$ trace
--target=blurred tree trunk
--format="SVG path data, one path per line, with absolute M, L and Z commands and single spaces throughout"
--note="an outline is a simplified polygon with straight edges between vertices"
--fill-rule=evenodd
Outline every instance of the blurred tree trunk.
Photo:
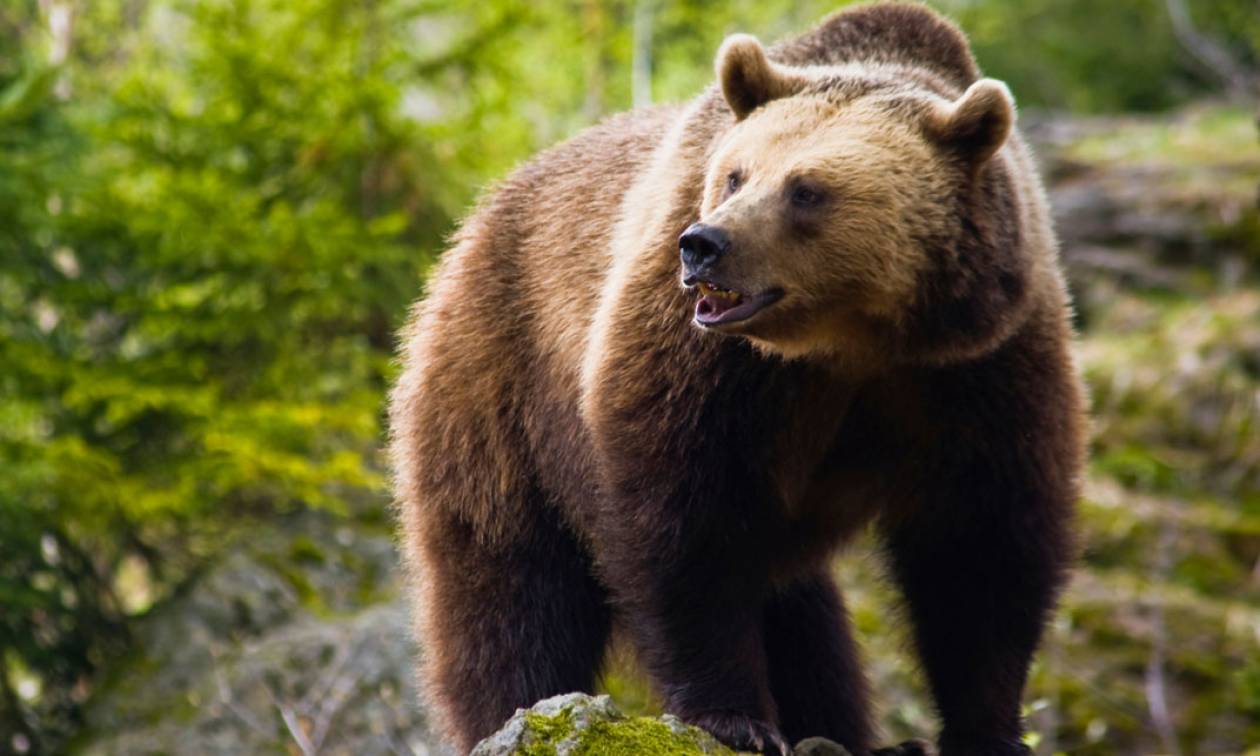
M 72 3 L 65 0 L 41 0 L 40 9 L 45 18 L 50 31 L 51 41 L 47 60 L 52 67 L 62 66 L 69 58 L 73 33 L 74 11 Z M 58 76 L 53 92 L 63 101 L 69 99 L 71 93 L 69 76 Z
M 1185 0 L 1165 0 L 1167 10 L 1174 34 L 1181 45 L 1207 72 L 1221 80 L 1232 98 L 1251 102 L 1257 92 L 1257 72 L 1248 68 L 1222 43 L 1201 31 L 1195 24 Z
M 1225 84 L 1226 92 L 1237 101 L 1251 103 L 1255 107 L 1256 129 L 1260 131 L 1260 72 L 1244 64 L 1224 45 L 1206 34 L 1196 26 L 1185 0 L 1163 0 L 1178 43 L 1208 72 Z M 1256 3 L 1256 10 L 1260 12 L 1260 3 Z
M 1231 99 L 1252 104 L 1257 130 L 1260 137 L 1260 72 L 1249 67 L 1237 59 L 1224 44 L 1203 33 L 1195 24 L 1185 0 L 1165 0 L 1166 8 L 1175 36 L 1183 48 L 1208 72 L 1222 81 Z M 1256 202 L 1260 208 L 1260 187 L 1258 187 Z M 1260 1 L 1256 9 L 1260 13 Z
M 632 103 L 635 108 L 647 106 L 652 103 L 652 28 L 654 0 L 636 0 L 634 5 L 633 24 L 632 96 Z
M 608 24 L 601 0 L 582 0 L 582 23 L 586 54 L 585 68 L 586 90 L 583 113 L 588 123 L 599 119 L 606 111 L 606 97 L 607 65 L 605 50 Z

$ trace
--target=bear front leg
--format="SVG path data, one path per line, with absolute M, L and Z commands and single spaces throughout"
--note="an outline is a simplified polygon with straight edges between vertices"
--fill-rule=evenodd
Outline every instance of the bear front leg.
M 887 524 L 886 532 L 895 577 L 903 592 L 914 624 L 914 637 L 943 725 L 939 741 L 941 756 L 1009 756 L 1032 753 L 1022 742 L 1020 703 L 1030 664 L 1061 586 L 1071 554 L 1069 527 L 1072 503 L 1070 483 L 1054 484 L 1044 476 L 1020 471 L 1016 451 L 1011 457 L 972 464 L 961 461 L 938 469 L 939 477 L 921 487 L 938 489 L 911 512 Z
M 842 598 L 831 577 L 823 570 L 815 574 L 774 590 L 766 603 L 766 641 L 773 695 L 778 707 L 782 730 L 791 743 L 795 743 L 807 737 L 822 736 L 839 743 L 857 756 L 869 753 L 872 728 L 868 709 L 869 693 Z
M 517 709 L 528 707 L 544 698 L 575 691 L 594 692 L 596 675 L 604 655 L 610 627 L 606 594 L 593 578 L 589 559 L 558 517 L 537 502 L 520 501 L 517 506 L 531 509 L 509 541 L 492 543 L 461 520 L 429 507 L 423 528 L 414 528 L 409 535 L 416 539 L 419 637 L 423 646 L 424 680 L 431 712 L 458 754 L 466 754 L 483 738 L 501 728 Z
M 776 708 L 770 689 L 762 613 L 763 577 L 699 545 L 672 552 L 665 543 L 641 544 L 634 557 L 625 553 L 604 571 L 610 577 L 621 621 L 632 640 L 645 667 L 664 700 L 665 710 L 706 730 L 733 749 L 785 755 L 791 751 L 778 729 Z
M 770 687 L 764 632 L 763 604 L 766 594 L 766 568 L 752 538 L 739 537 L 754 532 L 738 522 L 739 517 L 701 496 L 686 496 L 685 501 L 672 497 L 657 501 L 658 507 L 645 502 L 608 519 L 601 531 L 601 575 L 612 593 L 618 618 L 663 699 L 666 711 L 705 729 L 733 749 L 776 754 L 791 752 L 779 731 L 777 713 Z M 687 503 L 695 504 L 717 518 L 702 516 Z M 710 526 L 723 519 L 724 526 L 714 531 Z
M 782 407 L 795 387 L 776 362 L 757 359 L 746 344 L 699 335 L 690 324 L 690 309 L 678 292 L 674 252 L 670 250 L 663 279 L 634 276 L 607 302 L 624 302 L 631 309 L 609 320 L 608 331 L 591 341 L 600 347 L 601 363 L 587 374 L 583 409 L 600 471 L 602 496 L 592 509 L 589 530 L 601 577 L 613 598 L 618 623 L 631 638 L 668 711 L 703 728 L 734 749 L 786 755 L 790 750 L 779 730 L 777 712 L 770 685 L 764 633 L 764 608 L 772 567 L 790 548 L 779 488 L 773 476 L 770 440 L 777 437 Z M 662 327 L 661 320 L 641 318 L 642 302 L 660 298 L 662 290 L 675 300 L 669 307 L 679 316 Z

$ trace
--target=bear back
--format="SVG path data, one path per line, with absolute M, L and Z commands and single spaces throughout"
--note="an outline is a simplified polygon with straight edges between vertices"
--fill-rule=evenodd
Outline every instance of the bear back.
M 924 6 L 904 3 L 878 3 L 846 10 L 834 14 L 812 31 L 776 44 L 768 52 L 770 59 L 789 65 L 836 65 L 855 62 L 889 63 L 926 67 L 963 90 L 979 78 L 980 73 L 965 37 L 956 26 Z

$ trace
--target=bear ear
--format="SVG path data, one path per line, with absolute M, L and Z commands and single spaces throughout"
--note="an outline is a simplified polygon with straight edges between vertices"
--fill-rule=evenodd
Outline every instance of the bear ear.
M 955 101 L 939 108 L 929 118 L 929 130 L 937 140 L 978 165 L 989 159 L 1006 141 L 1011 131 L 1015 116 L 1013 99 L 1006 85 L 999 81 L 987 78 L 976 81 Z
M 768 102 L 798 92 L 805 82 L 804 77 L 770 61 L 760 43 L 755 37 L 745 34 L 736 34 L 728 37 L 719 50 L 716 60 L 717 77 L 723 94 L 737 121 L 742 120 L 755 109 Z

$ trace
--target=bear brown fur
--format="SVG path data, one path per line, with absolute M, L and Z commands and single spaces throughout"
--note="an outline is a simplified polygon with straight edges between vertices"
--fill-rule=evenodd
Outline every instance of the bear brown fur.
M 1071 353 L 1070 311 L 1044 196 L 1003 85 L 981 77 L 959 30 L 919 5 L 878 4 L 839 12 L 808 33 L 764 51 L 750 36 L 730 37 L 718 55 L 718 85 L 686 105 L 655 107 L 615 117 L 535 159 L 505 180 L 463 224 L 404 333 L 404 367 L 391 402 L 392 452 L 428 696 L 452 743 L 465 752 L 520 708 L 550 695 L 593 688 L 613 630 L 627 637 L 668 709 L 734 747 L 777 753 L 804 736 L 828 736 L 859 756 L 872 750 L 869 697 L 829 557 L 866 524 L 874 522 L 906 604 L 916 646 L 942 722 L 939 749 L 949 755 L 1022 753 L 1020 699 L 1030 662 L 1072 556 L 1071 521 L 1084 454 L 1084 400 Z

